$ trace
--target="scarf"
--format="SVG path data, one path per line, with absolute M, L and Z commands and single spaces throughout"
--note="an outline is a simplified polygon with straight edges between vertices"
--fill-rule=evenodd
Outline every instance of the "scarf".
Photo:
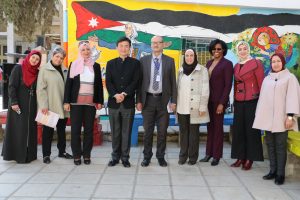
M 186 52 L 189 51 L 193 51 L 194 55 L 194 62 L 191 64 L 190 65 L 186 63 L 185 57 L 184 59 L 183 66 L 182 64 L 183 69 L 183 73 L 188 76 L 193 72 L 197 65 L 198 64 L 197 55 L 194 49 L 187 49 Z
M 36 81 L 38 74 L 38 69 L 41 63 L 41 59 L 42 57 L 40 52 L 35 50 L 32 50 L 25 58 L 21 65 L 22 71 L 23 81 L 26 86 L 29 87 Z M 33 66 L 31 65 L 29 60 L 32 55 L 38 55 L 40 58 L 40 60 L 37 65 Z

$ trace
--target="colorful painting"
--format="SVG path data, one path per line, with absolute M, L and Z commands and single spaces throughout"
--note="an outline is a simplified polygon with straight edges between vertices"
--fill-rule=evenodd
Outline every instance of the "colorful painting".
M 113 58 L 117 57 L 116 46 L 116 42 L 120 37 L 125 36 L 131 39 L 132 45 L 130 56 L 138 58 L 151 53 L 150 42 L 152 35 L 159 35 L 163 36 L 165 43 L 164 53 L 174 58 L 177 69 L 181 63 L 182 53 L 187 38 L 211 39 L 218 38 L 223 40 L 229 45 L 229 50 L 227 56 L 234 64 L 238 61 L 235 50 L 235 46 L 240 40 L 247 41 L 251 47 L 251 56 L 256 58 L 262 60 L 265 68 L 265 73 L 269 73 L 270 67 L 269 57 L 275 52 L 280 52 L 285 55 L 288 68 L 300 78 L 299 62 L 300 40 L 300 11 L 295 10 L 288 13 L 279 10 L 263 9 L 254 9 L 235 7 L 223 7 L 195 4 L 186 4 L 168 2 L 131 0 L 125 1 L 120 0 L 78 1 L 69 0 L 68 5 L 68 64 L 77 57 L 77 45 L 79 40 L 88 40 L 92 43 L 93 49 L 93 55 L 103 68 L 103 75 L 105 75 L 105 66 L 107 61 Z M 194 44 L 195 48 L 201 49 L 201 44 Z M 201 50 L 207 53 L 207 49 Z

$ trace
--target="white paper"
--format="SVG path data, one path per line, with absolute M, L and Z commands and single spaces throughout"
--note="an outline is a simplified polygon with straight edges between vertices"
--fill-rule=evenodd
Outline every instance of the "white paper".
M 41 112 L 41 110 L 38 110 L 38 111 L 35 121 L 37 121 L 37 122 L 50 127 L 55 128 L 59 119 L 59 114 L 49 111 L 48 110 L 48 114 L 46 115 Z

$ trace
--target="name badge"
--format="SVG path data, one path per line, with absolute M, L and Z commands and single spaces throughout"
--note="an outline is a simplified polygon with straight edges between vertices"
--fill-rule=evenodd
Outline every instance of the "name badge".
M 156 80 L 156 82 L 160 82 L 160 75 L 157 75 Z

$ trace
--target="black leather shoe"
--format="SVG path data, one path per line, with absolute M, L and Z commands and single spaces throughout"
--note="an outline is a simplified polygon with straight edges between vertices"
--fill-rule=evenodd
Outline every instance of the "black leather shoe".
M 276 177 L 276 173 L 274 171 L 274 173 L 270 171 L 269 173 L 264 176 L 263 177 L 264 180 L 271 180 L 275 178 Z
M 51 157 L 47 156 L 43 158 L 43 163 L 48 164 L 51 162 L 50 158 Z
M 126 168 L 132 167 L 131 166 L 131 165 L 129 161 L 128 160 L 124 160 L 123 162 L 122 160 L 122 165 Z
M 178 162 L 179 165 L 182 165 L 186 163 L 186 161 L 180 160 Z
M 211 163 L 211 166 L 215 166 L 219 164 L 219 159 L 216 159 L 214 158 Z
M 145 167 L 149 166 L 150 162 L 150 160 L 146 159 L 144 159 L 141 163 L 142 168 L 143 167 Z
M 66 153 L 61 153 L 57 156 L 59 157 L 67 159 L 73 159 L 73 156 L 65 152 Z
M 81 159 L 74 159 L 74 164 L 77 165 L 81 165 Z
M 158 162 L 161 167 L 167 167 L 167 163 L 165 159 L 163 158 L 158 158 Z
M 108 166 L 111 167 L 112 167 L 119 163 L 119 160 L 115 160 L 113 159 L 109 161 Z
M 83 162 L 85 162 L 83 163 L 87 165 L 91 164 L 91 159 L 89 158 L 84 158 Z
M 190 161 L 189 159 L 188 164 L 189 165 L 195 165 L 196 163 L 196 161 Z
M 275 179 L 275 183 L 276 185 L 280 185 L 284 184 L 285 178 L 284 176 L 276 176 Z
M 200 162 L 209 162 L 209 160 L 213 157 L 211 156 L 206 155 L 204 158 L 199 161 Z

